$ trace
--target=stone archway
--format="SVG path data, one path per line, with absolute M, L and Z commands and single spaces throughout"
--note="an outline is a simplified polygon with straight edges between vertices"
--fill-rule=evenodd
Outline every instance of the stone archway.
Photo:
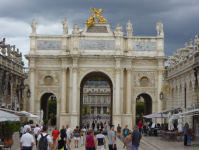
M 86 73 L 80 78 L 80 79 L 78 83 L 79 86 L 80 84 L 79 93 L 80 91 L 79 98 L 80 101 L 79 106 L 79 124 L 81 125 L 82 123 L 83 113 L 81 113 L 81 111 L 83 108 L 83 88 L 85 84 L 89 79 L 94 78 L 101 78 L 108 82 L 109 85 L 111 90 L 111 96 L 110 100 L 111 106 L 110 111 L 111 113 L 110 118 L 110 122 L 112 122 L 113 110 L 113 83 L 114 85 L 112 77 L 106 73 L 105 73 L 101 71 L 90 71 Z

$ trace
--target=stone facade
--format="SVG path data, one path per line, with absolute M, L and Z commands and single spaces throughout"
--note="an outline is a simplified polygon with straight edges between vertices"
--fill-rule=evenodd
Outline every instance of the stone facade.
M 85 85 L 84 84 L 83 95 L 83 104 L 86 104 L 87 106 L 87 110 L 89 115 L 91 116 L 95 116 L 99 115 L 103 116 L 107 116 L 108 111 L 110 114 L 111 106 L 111 90 L 109 85 L 108 82 L 104 81 L 87 81 Z
M 165 84 L 171 87 L 173 87 L 173 97 L 172 99 L 171 94 L 166 94 L 167 106 L 168 107 L 164 109 L 170 109 L 180 107 L 182 107 L 182 112 L 187 111 L 196 107 L 196 105 L 195 104 L 199 102 L 199 96 L 198 98 L 199 89 L 198 85 L 199 81 L 199 37 L 195 35 L 194 44 L 192 46 L 193 40 L 190 40 L 190 44 L 185 43 L 185 48 L 178 49 L 176 54 L 174 51 L 172 58 L 171 56 L 169 59 L 169 63 L 170 65 L 167 70 L 167 76 L 165 79 Z M 192 126 L 193 120 L 192 122 L 193 117 L 184 117 L 183 120 L 183 125 L 186 121 L 187 122 Z
M 136 97 L 142 93 L 148 94 L 152 99 L 152 112 L 160 112 L 162 109 L 162 103 L 158 98 L 161 90 L 163 79 L 164 62 L 167 60 L 164 53 L 164 38 L 163 34 L 155 36 L 134 36 L 130 32 L 134 31 L 129 20 L 127 30 L 129 36 L 125 36 L 122 27 L 118 25 L 113 33 L 110 29 L 110 23 L 96 23 L 91 27 L 98 27 L 88 33 L 86 23 L 84 30 L 80 31 L 76 22 L 71 35 L 64 34 L 62 35 L 38 35 L 34 31 L 30 36 L 30 49 L 29 54 L 24 56 L 29 60 L 29 78 L 32 95 L 30 99 L 29 108 L 30 113 L 34 113 L 41 108 L 41 98 L 44 93 L 53 93 L 57 98 L 57 123 L 59 127 L 64 124 L 69 124 L 73 127 L 81 124 L 81 113 L 83 102 L 83 86 L 91 77 L 101 77 L 106 79 L 110 86 L 111 90 L 111 109 L 112 115 L 111 122 L 116 125 L 121 124 L 123 128 L 127 123 L 131 129 L 135 123 L 136 115 Z M 142 76 L 136 77 L 137 74 L 147 76 L 147 81 L 150 82 L 146 85 L 141 85 L 141 80 Z M 62 41 L 61 51 L 59 49 L 60 45 L 54 46 L 48 43 L 54 41 Z M 39 46 L 39 50 L 37 45 L 40 40 L 45 41 L 46 45 Z M 52 81 L 51 84 L 44 83 L 46 76 Z M 101 26 L 105 31 L 101 32 Z M 140 48 L 143 44 L 145 48 Z
M 26 77 L 25 73 L 25 69 L 23 68 L 24 64 L 22 60 L 22 55 L 23 54 L 19 53 L 19 49 L 15 50 L 15 45 L 11 46 L 10 45 L 5 43 L 5 37 L 0 43 L 0 51 L 1 49 L 0 58 L 0 107 L 8 109 L 16 110 L 17 111 L 26 110 L 26 106 L 27 106 L 26 102 L 27 100 L 26 93 L 29 87 L 25 87 L 25 82 L 24 81 Z M 21 85 L 24 85 L 22 88 L 21 89 Z

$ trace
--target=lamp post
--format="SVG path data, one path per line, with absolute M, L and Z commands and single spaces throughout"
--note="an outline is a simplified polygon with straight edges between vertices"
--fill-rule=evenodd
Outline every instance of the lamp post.
M 28 100 L 31 96 L 31 94 L 30 89 L 28 89 L 27 94 Z
M 162 101 L 164 99 L 164 95 L 162 90 L 159 95 L 159 99 Z

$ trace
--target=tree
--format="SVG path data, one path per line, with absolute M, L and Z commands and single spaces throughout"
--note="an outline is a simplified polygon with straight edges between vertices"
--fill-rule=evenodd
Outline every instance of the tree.
M 83 115 L 87 115 L 87 105 L 83 104 Z
M 50 115 L 52 112 L 55 116 L 56 115 L 56 111 L 57 103 L 56 101 L 50 101 L 49 99 L 48 104 L 48 119 L 50 119 Z
M 137 102 L 136 105 L 136 113 L 137 117 L 141 119 L 144 113 L 144 109 L 145 103 L 143 102 Z

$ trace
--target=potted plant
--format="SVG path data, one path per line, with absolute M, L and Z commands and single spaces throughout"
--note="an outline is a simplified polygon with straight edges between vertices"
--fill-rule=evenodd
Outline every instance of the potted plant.
M 29 124 L 33 124 L 35 122 L 33 120 L 29 120 Z
M 11 139 L 13 136 L 14 132 L 16 132 L 20 130 L 20 124 L 18 122 L 6 121 L 3 125 L 1 133 L 2 132 L 4 136 L 5 134 L 5 139 Z

